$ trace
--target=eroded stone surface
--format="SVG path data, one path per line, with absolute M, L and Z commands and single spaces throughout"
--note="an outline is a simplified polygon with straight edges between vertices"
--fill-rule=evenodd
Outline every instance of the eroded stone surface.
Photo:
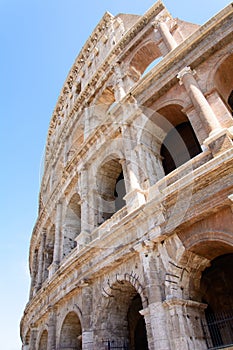
M 233 191 L 232 102 L 233 79 L 232 6 L 228 6 L 201 27 L 172 17 L 160 0 L 142 16 L 121 14 L 115 17 L 106 13 L 89 38 L 77 58 L 66 79 L 52 117 L 47 140 L 44 173 L 41 186 L 38 217 L 32 234 L 29 259 L 31 278 L 30 298 L 21 321 L 21 335 L 24 350 L 83 349 L 89 350 L 118 348 L 173 350 L 198 349 L 231 344 L 227 327 L 217 329 L 220 341 L 213 338 L 212 330 L 204 325 L 210 313 L 229 312 L 233 307 L 232 295 L 233 291 L 232 279 L 229 275 L 229 265 L 233 263 L 233 247 L 232 202 Z M 225 285 L 225 289 L 214 280 L 215 274 Z M 156 65 L 145 75 L 146 69 L 153 61 Z

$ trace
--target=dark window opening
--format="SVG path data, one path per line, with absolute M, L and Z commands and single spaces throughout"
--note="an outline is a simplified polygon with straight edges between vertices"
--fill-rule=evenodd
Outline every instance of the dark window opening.
M 141 298 L 139 294 L 136 294 L 134 298 L 132 299 L 128 312 L 128 319 L 129 333 L 130 345 L 130 349 L 141 350 L 148 350 L 148 346 L 147 337 L 146 327 L 144 318 L 140 313 L 139 311 L 143 309 L 142 305 Z
M 114 188 L 115 204 L 115 210 L 116 212 L 124 207 L 126 203 L 124 199 L 124 197 L 126 194 L 125 184 L 123 172 L 122 170 L 116 181 L 115 190 Z
M 161 147 L 161 152 L 162 162 L 165 174 L 166 175 L 180 166 L 201 152 L 201 148 L 199 143 L 190 123 L 191 122 L 184 122 L 173 128 L 170 132 L 169 132 L 165 138 Z

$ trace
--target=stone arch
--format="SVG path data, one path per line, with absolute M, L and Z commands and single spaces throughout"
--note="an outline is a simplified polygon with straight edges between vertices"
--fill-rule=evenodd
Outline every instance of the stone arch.
M 139 280 L 139 276 L 133 273 L 121 275 L 116 274 L 115 278 L 107 281 L 103 287 L 102 292 L 105 298 L 102 301 L 100 320 L 96 321 L 106 325 L 101 330 L 101 336 L 105 343 L 114 344 L 117 346 L 129 346 L 130 349 L 147 350 L 148 348 L 146 327 L 144 319 L 140 312 L 142 309 L 147 307 L 148 303 L 142 285 Z
M 166 133 L 166 135 L 161 145 L 160 154 L 162 158 L 162 162 L 165 174 L 169 173 L 195 156 L 201 152 L 201 148 L 197 138 L 190 122 L 187 117 L 182 110 L 182 106 L 175 104 L 169 104 L 156 111 L 165 118 L 168 123 L 164 123 L 164 119 L 159 118 L 158 122 L 160 126 Z
M 126 193 L 124 175 L 120 159 L 116 154 L 112 154 L 107 157 L 104 160 L 97 169 L 96 174 L 96 185 L 98 197 L 98 205 L 99 211 L 98 224 L 100 224 L 111 217 L 112 215 L 125 206 L 125 202 L 124 197 Z
M 133 74 L 134 72 L 135 80 L 138 80 L 142 75 L 145 71 L 148 66 L 154 61 L 160 57 L 161 57 L 161 53 L 157 43 L 151 40 L 147 40 L 145 43 L 145 41 L 139 46 L 131 59 L 129 63 L 129 69 Z
M 43 331 L 39 339 L 39 341 L 38 350 L 48 350 L 48 332 L 47 330 L 43 330 Z
M 166 267 L 165 286 L 166 303 L 172 302 L 189 303 L 193 305 L 189 312 L 189 322 L 195 334 L 197 327 L 203 331 L 203 336 L 208 345 L 208 348 L 213 348 L 217 345 L 228 345 L 227 341 L 225 337 L 225 343 L 214 343 L 211 334 L 214 328 L 209 328 L 208 323 L 208 313 L 206 317 L 204 310 L 208 310 L 208 305 L 211 300 L 211 294 L 209 302 L 206 292 L 212 281 L 213 288 L 218 293 L 218 287 L 216 281 L 210 280 L 214 278 L 216 280 L 217 275 L 215 261 L 220 261 L 222 257 L 231 255 L 231 260 L 233 264 L 233 249 L 232 234 L 230 239 L 230 233 L 224 233 L 220 231 L 209 232 L 199 230 L 200 237 L 189 237 L 194 234 L 192 230 L 186 240 L 185 233 L 181 234 L 182 241 L 178 236 L 174 236 L 160 245 L 159 250 Z M 218 265 L 218 272 L 228 265 L 223 263 L 223 265 Z M 233 289 L 233 283 L 229 277 L 228 284 L 231 290 Z M 203 276 L 207 278 L 207 283 L 202 284 Z M 228 329 L 225 325 L 223 337 Z M 230 340 L 233 340 L 233 335 Z
M 209 91 L 214 88 L 216 88 L 220 96 L 230 112 L 233 113 L 233 82 L 232 84 L 233 78 L 233 54 L 231 53 L 230 55 L 228 54 L 221 58 L 218 63 L 210 73 L 208 78 L 208 82 L 207 86 Z
M 143 307 L 145 309 L 148 305 L 148 300 L 145 294 L 145 291 L 139 277 L 136 273 L 130 272 L 132 273 L 116 274 L 112 279 L 108 279 L 107 281 L 103 286 L 102 290 L 102 294 L 106 297 L 113 297 L 113 294 L 114 288 L 111 287 L 115 285 L 120 285 L 124 283 L 124 280 L 128 282 L 134 287 L 136 291 L 140 296 L 142 301 Z
M 210 260 L 214 259 L 218 256 L 224 254 L 233 252 L 233 248 L 232 233 L 223 231 L 202 231 L 204 232 L 195 233 L 187 238 L 183 243 L 185 245 L 186 249 L 205 258 Z
M 82 348 L 82 328 L 80 320 L 76 312 L 72 311 L 69 311 L 65 316 L 62 323 L 59 338 L 59 348 L 63 349 L 67 349 L 81 350 Z
M 142 108 L 143 113 L 142 128 L 139 134 L 138 142 L 144 149 L 144 155 L 142 158 L 144 173 L 149 180 L 150 186 L 160 179 L 201 152 L 201 148 L 190 122 L 183 110 L 182 101 L 179 100 L 175 103 L 169 104 L 168 102 L 164 103 L 156 111 L 152 109 Z M 189 172 L 193 169 L 191 163 L 186 171 Z M 175 142 L 176 147 L 173 146 Z
M 229 232 L 217 231 L 202 231 L 196 232 L 192 230 L 189 235 L 182 234 L 180 237 L 174 236 L 163 244 L 159 246 L 159 250 L 163 258 L 164 266 L 166 266 L 165 289 L 166 298 L 170 298 L 175 297 L 195 300 L 201 302 L 200 287 L 202 272 L 210 266 L 212 260 L 222 255 L 233 253 L 233 247 L 232 234 Z
M 80 234 L 81 230 L 81 201 L 80 197 L 78 193 L 74 193 L 72 197 L 70 199 L 68 203 L 65 215 L 63 226 L 63 257 L 67 256 L 71 251 L 72 249 L 76 247 L 76 243 L 75 238 Z

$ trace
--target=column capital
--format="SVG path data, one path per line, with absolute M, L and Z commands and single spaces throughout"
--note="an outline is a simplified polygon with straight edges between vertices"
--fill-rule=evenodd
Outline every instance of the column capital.
M 171 19 L 168 15 L 164 15 L 154 20 L 152 24 L 155 29 L 157 29 L 157 28 L 161 23 L 165 23 L 169 21 Z
M 204 303 L 198 302 L 193 300 L 189 300 L 177 298 L 171 298 L 173 299 L 165 300 L 163 303 L 164 306 L 170 308 L 172 308 L 178 306 L 182 306 L 194 308 L 202 310 L 204 310 L 206 309 L 208 305 Z
M 155 243 L 153 241 L 149 240 L 144 240 L 140 242 L 136 244 L 136 245 L 132 248 L 136 251 L 140 253 L 142 252 L 144 253 L 148 253 L 154 250 Z
M 193 75 L 197 74 L 196 73 L 196 71 L 191 69 L 191 67 L 189 66 L 187 66 L 183 68 L 177 75 L 177 77 L 179 80 L 180 85 L 184 84 L 183 83 L 183 81 L 182 81 L 184 76 L 188 74 Z

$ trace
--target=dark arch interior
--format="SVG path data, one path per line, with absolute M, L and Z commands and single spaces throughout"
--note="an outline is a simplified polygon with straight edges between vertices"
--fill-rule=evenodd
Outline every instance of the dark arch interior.
M 124 177 L 122 167 L 118 159 L 112 159 L 105 163 L 100 169 L 97 176 L 97 184 L 102 203 L 102 206 L 99 211 L 100 217 L 98 224 L 101 224 L 112 216 L 116 212 L 124 207 L 126 203 L 124 199 L 126 192 Z
M 201 148 L 191 125 L 188 121 L 180 124 L 175 127 L 169 131 L 162 144 L 161 149 L 161 154 L 164 171 L 166 175 L 195 156 L 201 152 Z
M 233 89 L 232 91 L 233 86 L 232 82 L 233 76 L 233 53 L 231 53 L 220 65 L 217 69 L 214 79 L 215 86 L 220 95 L 223 100 L 230 108 L 231 112 L 233 112 Z
M 144 318 L 139 311 L 143 309 L 142 300 L 140 295 L 132 284 L 125 280 L 119 280 L 111 286 L 111 299 L 110 299 L 104 314 L 100 318 L 106 317 L 106 325 L 103 336 L 106 340 L 107 349 L 144 350 L 148 350 L 147 335 Z
M 129 330 L 130 344 L 130 350 L 148 350 L 148 346 L 146 328 L 144 317 L 138 312 L 143 309 L 141 299 L 139 294 L 136 294 L 132 300 L 128 310 L 128 317 L 127 315 L 128 321 Z
M 124 199 L 124 197 L 126 193 L 124 177 L 123 171 L 122 170 L 116 181 L 114 192 L 115 200 L 115 210 L 117 211 L 124 207 L 126 203 Z
M 82 333 L 81 324 L 79 319 L 75 312 L 70 312 L 66 317 L 63 323 L 63 324 L 60 337 L 60 349 L 66 349 L 81 350 L 82 348 L 82 339 L 81 337 Z
M 47 348 L 48 344 L 47 346 L 48 340 L 48 335 L 47 331 L 44 331 L 42 334 L 39 345 L 39 350 L 47 350 Z
M 205 311 L 207 325 L 204 330 L 206 335 L 208 348 L 215 348 L 228 345 L 233 344 L 233 280 L 232 276 L 233 260 L 233 254 L 225 254 L 214 259 L 211 264 L 202 274 L 201 283 L 202 301 L 208 305 L 207 309 Z

